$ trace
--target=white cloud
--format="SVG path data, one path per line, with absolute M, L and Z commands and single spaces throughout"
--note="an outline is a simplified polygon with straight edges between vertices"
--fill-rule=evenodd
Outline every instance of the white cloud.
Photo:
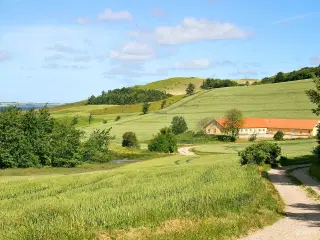
M 98 20 L 101 21 L 130 21 L 133 19 L 131 13 L 127 11 L 121 11 L 115 12 L 111 10 L 113 9 L 107 8 L 100 14 L 99 13 Z
M 163 9 L 159 8 L 152 8 L 151 10 L 151 14 L 156 17 L 165 17 L 166 15 L 166 14 Z
M 304 14 L 298 15 L 282 19 L 278 21 L 273 22 L 273 24 L 288 24 L 289 22 L 301 19 L 304 19 L 310 16 L 316 14 L 314 13 L 306 13 Z
M 164 26 L 156 28 L 153 33 L 155 38 L 158 43 L 163 44 L 181 44 L 191 42 L 196 42 L 206 40 L 233 39 L 240 39 L 248 37 L 249 33 L 241 29 L 235 25 L 231 23 L 225 23 L 218 21 L 211 21 L 207 19 L 184 18 L 183 22 L 175 26 Z M 137 33 L 134 34 L 137 36 Z
M 79 17 L 75 19 L 76 22 L 81 25 L 85 25 L 91 23 L 90 19 L 86 17 Z
M 191 60 L 179 62 L 175 64 L 175 68 L 180 69 L 204 69 L 209 67 L 210 65 L 210 61 L 207 59 L 198 59 L 196 60 Z
M 125 61 L 144 61 L 149 60 L 155 57 L 154 49 L 150 46 L 148 44 L 136 42 L 129 42 L 121 47 L 120 49 L 116 50 L 111 50 L 109 54 L 110 57 L 114 59 Z
M 10 60 L 11 58 L 7 52 L 1 51 L 0 52 L 0 62 Z
M 311 57 L 310 61 L 312 65 L 320 65 L 320 55 L 316 56 Z

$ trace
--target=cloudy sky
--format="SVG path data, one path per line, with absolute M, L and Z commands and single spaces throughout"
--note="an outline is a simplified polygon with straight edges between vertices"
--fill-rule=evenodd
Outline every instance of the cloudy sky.
M 93 0 L 89 1 L 67 0 L 44 1 L 40 0 L 0 0 L 0 101 L 45 102 L 70 102 L 84 99 L 93 94 L 98 94 L 102 91 L 118 87 L 135 85 L 175 76 L 189 76 L 231 78 L 260 78 L 272 75 L 280 71 L 289 71 L 307 66 L 315 66 L 320 64 L 320 2 L 313 0 L 271 0 L 267 1 L 247 0 L 186 0 L 182 1 L 160 0 Z

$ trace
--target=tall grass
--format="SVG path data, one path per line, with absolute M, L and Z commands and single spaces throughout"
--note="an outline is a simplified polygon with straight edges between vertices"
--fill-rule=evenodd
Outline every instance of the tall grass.
M 0 239 L 107 239 L 112 237 L 119 239 L 227 239 L 239 236 L 249 231 L 272 223 L 280 217 L 281 207 L 281 201 L 272 186 L 258 174 L 254 167 L 240 167 L 236 162 L 236 156 L 227 159 L 222 154 L 217 156 L 193 157 L 172 156 L 128 165 L 113 170 L 62 176 L 36 176 L 20 179 L 6 177 L 0 186 Z

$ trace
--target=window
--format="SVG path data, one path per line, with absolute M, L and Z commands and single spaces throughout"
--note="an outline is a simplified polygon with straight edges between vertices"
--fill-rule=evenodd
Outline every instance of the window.
M 308 132 L 310 135 L 311 131 L 311 130 L 309 130 Z

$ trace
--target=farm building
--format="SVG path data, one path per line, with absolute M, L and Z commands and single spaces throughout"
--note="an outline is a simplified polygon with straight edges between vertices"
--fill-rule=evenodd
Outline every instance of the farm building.
M 276 132 L 281 131 L 287 136 L 296 137 L 307 137 L 316 136 L 317 132 L 317 126 L 319 121 L 310 119 L 277 119 L 255 118 L 245 118 L 242 126 L 239 130 L 239 136 L 242 137 L 249 136 L 256 133 L 258 137 L 269 137 L 273 136 Z M 206 126 L 205 130 L 207 134 L 214 134 L 219 135 L 223 134 L 224 119 L 215 119 Z

